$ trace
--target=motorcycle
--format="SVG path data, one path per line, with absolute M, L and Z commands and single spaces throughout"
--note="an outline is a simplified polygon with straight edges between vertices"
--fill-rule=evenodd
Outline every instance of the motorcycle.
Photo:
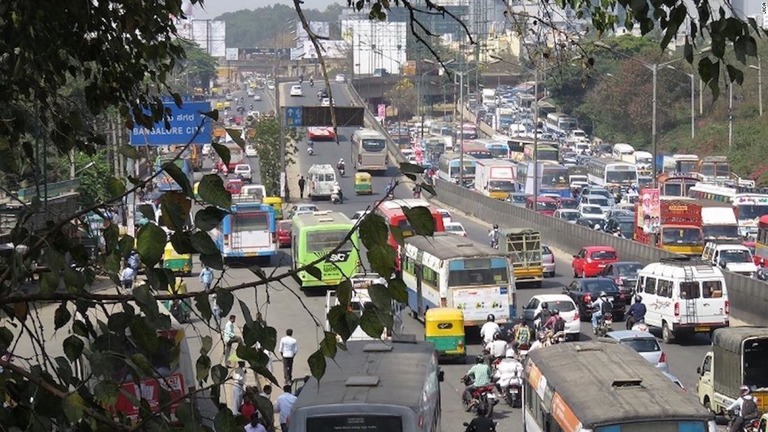
M 335 192 L 331 194 L 331 203 L 334 204 L 340 204 L 344 201 L 343 200 L 340 194 Z
M 345 166 L 343 165 L 338 165 L 337 168 L 341 177 L 344 177 L 345 175 Z
M 466 427 L 465 432 L 476 432 L 474 426 L 470 427 L 470 424 L 466 422 L 465 421 L 462 425 Z M 494 422 L 492 427 L 490 430 L 490 432 L 496 432 L 496 430 L 497 422 Z
M 495 368 L 493 380 L 499 393 L 505 400 L 508 405 L 513 408 L 521 406 L 522 388 L 522 377 L 523 367 L 519 360 L 512 358 L 504 358 L 494 363 Z
M 498 249 L 499 248 L 498 241 L 497 239 L 491 239 L 490 242 L 490 247 L 496 249 Z
M 483 404 L 487 407 L 487 417 L 491 419 L 494 407 L 498 402 L 495 392 L 495 384 L 490 384 L 472 390 L 471 395 L 468 401 L 462 393 L 462 404 L 466 412 L 477 412 L 477 407 Z M 460 379 L 464 384 L 467 387 L 472 384 L 472 378 L 466 375 Z
M 313 156 L 314 152 L 312 147 L 308 147 L 307 150 L 307 152 L 309 156 Z
M 759 432 L 759 426 L 760 418 L 750 420 L 745 420 L 742 425 L 741 432 Z M 737 412 L 731 411 L 726 414 L 726 416 L 728 419 L 728 430 L 730 430 L 731 426 L 738 415 Z M 738 408 L 735 410 L 738 411 Z
M 613 331 L 612 325 L 613 323 L 612 313 L 607 313 L 602 316 L 598 325 L 595 329 L 595 334 L 599 337 L 603 337 L 607 335 L 607 333 Z
M 310 79 L 310 87 L 313 87 L 314 85 L 314 80 L 312 79 Z

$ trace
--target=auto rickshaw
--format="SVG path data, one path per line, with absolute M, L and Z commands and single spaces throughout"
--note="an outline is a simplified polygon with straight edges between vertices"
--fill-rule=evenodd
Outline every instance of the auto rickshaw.
M 278 197 L 263 197 L 263 203 L 269 205 L 274 208 L 275 212 L 276 219 L 283 219 L 283 202 L 282 198 Z
M 192 270 L 192 254 L 178 254 L 170 242 L 165 246 L 163 260 L 163 268 L 168 269 L 177 274 L 190 275 Z
M 462 363 L 466 360 L 466 347 L 465 342 L 464 319 L 463 311 L 455 308 L 443 307 L 438 308 L 429 308 L 425 314 L 425 340 L 433 343 L 440 359 L 448 359 L 455 360 Z
M 373 193 L 372 182 L 372 178 L 370 173 L 364 172 L 357 172 L 355 175 L 355 192 L 357 195 L 361 195 L 365 194 L 370 195 Z
M 188 299 L 181 300 L 177 299 L 175 300 L 164 300 L 163 304 L 175 319 L 180 323 L 184 323 L 189 322 L 191 315 L 191 307 Z M 169 285 L 168 290 L 168 294 L 183 294 L 187 293 L 187 286 L 182 277 L 176 280 L 175 288 Z

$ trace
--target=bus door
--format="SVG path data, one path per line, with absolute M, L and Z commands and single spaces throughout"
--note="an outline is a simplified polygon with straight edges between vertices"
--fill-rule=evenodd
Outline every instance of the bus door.
M 422 282 L 422 278 L 423 266 L 420 264 L 415 264 L 414 269 L 415 276 L 416 282 L 416 303 L 417 307 L 416 316 L 417 318 L 421 316 L 423 312 L 424 308 L 423 301 Z

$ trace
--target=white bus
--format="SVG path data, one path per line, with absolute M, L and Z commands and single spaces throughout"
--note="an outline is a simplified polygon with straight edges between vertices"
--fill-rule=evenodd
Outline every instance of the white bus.
M 460 163 L 461 161 L 460 154 L 451 152 L 440 154 L 438 165 L 438 178 L 446 181 L 453 182 L 457 181 L 460 174 Z M 464 155 L 464 178 L 474 178 L 476 170 L 476 160 L 472 157 L 468 155 Z
M 546 125 L 547 129 L 557 132 L 564 132 L 566 133 L 579 127 L 578 122 L 575 118 L 563 113 L 549 113 L 546 118 Z
M 432 237 L 412 236 L 405 239 L 401 252 L 401 264 L 402 278 L 408 289 L 408 304 L 414 316 L 423 320 L 427 309 L 438 307 L 453 307 L 463 310 L 465 327 L 482 325 L 489 314 L 494 314 L 497 323 L 509 322 L 516 316 L 514 275 L 507 257 L 500 251 L 467 238 L 439 231 Z
M 588 181 L 593 184 L 608 189 L 623 187 L 628 187 L 633 184 L 637 184 L 638 178 L 637 169 L 634 164 L 606 158 L 590 158 L 587 163 L 588 171 Z
M 358 129 L 352 135 L 352 145 L 353 161 L 358 171 L 370 171 L 383 173 L 387 170 L 388 158 L 386 139 L 384 135 L 372 129 Z
M 738 221 L 740 235 L 746 237 L 753 237 L 757 235 L 757 225 L 760 217 L 768 214 L 768 190 L 764 189 L 738 188 L 725 187 L 701 183 L 699 183 L 689 189 L 688 195 L 693 198 L 717 201 L 732 205 L 736 214 Z
M 612 148 L 612 158 L 618 160 L 626 162 L 635 163 L 634 155 L 635 151 L 633 147 L 629 144 L 623 143 L 616 143 Z

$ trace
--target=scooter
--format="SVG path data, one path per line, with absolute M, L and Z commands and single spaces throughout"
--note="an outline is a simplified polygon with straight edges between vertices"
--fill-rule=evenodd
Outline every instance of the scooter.
M 338 165 L 338 170 L 341 177 L 344 177 L 345 175 L 345 166 L 341 165 L 339 167 Z
M 490 247 L 496 249 L 500 248 L 499 247 L 498 242 L 499 241 L 495 239 L 491 239 L 490 242 Z
M 495 364 L 495 370 L 493 380 L 499 393 L 510 407 L 520 407 L 522 399 L 522 378 L 523 366 L 519 361 L 513 358 L 504 358 Z
M 343 203 L 343 199 L 341 195 L 339 193 L 335 193 L 335 192 L 331 194 L 331 203 L 334 204 L 341 204 Z
M 307 152 L 309 156 L 313 156 L 314 152 L 312 147 L 308 147 L 307 150 Z
M 612 326 L 613 322 L 612 313 L 605 313 L 602 317 L 598 325 L 594 330 L 596 335 L 599 337 L 603 337 L 613 330 Z

